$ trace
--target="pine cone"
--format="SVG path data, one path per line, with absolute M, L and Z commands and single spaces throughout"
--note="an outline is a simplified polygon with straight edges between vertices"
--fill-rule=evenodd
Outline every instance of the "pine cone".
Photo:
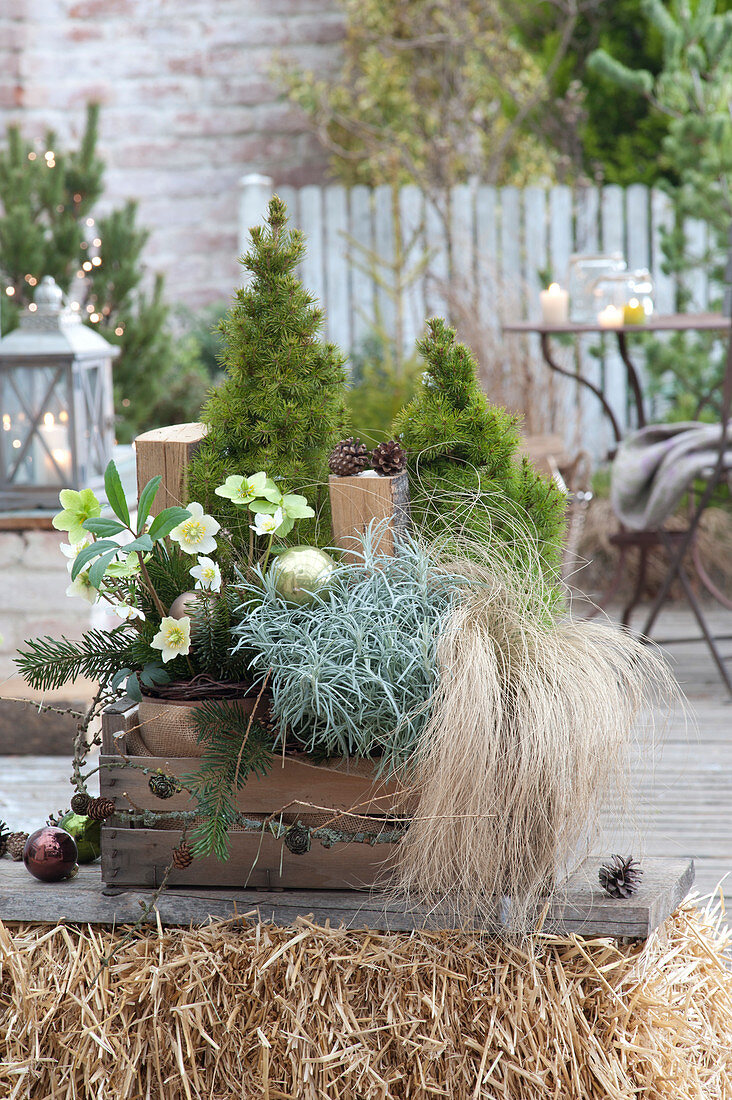
M 10 831 L 7 825 L 4 821 L 0 820 L 0 859 L 7 851 L 8 839 L 10 835 Z
M 169 799 L 181 790 L 180 786 L 174 778 L 161 773 L 157 773 L 150 776 L 148 783 L 150 791 L 157 797 L 163 800 Z
M 637 890 L 643 871 L 638 863 L 630 856 L 626 859 L 618 855 L 614 855 L 612 863 L 600 866 L 599 875 L 599 881 L 602 888 L 613 898 L 628 898 Z
M 88 814 L 88 809 L 91 799 L 88 793 L 82 791 L 73 795 L 70 805 L 71 810 L 76 814 L 84 816 Z
M 115 803 L 111 799 L 104 797 L 94 798 L 89 800 L 86 812 L 87 816 L 96 821 L 103 821 L 114 814 L 115 810 Z
M 7 838 L 7 850 L 15 862 L 22 860 L 25 846 L 29 836 L 28 832 L 18 831 L 9 834 Z
M 406 452 L 396 440 L 391 440 L 379 444 L 370 455 L 373 469 L 383 476 L 392 476 L 406 469 L 407 459 Z
M 263 730 L 268 734 L 273 737 L 278 733 L 278 725 L 272 713 L 271 703 L 262 715 L 257 714 L 257 720 L 260 724 Z
M 173 866 L 177 869 L 185 869 L 193 862 L 193 854 L 190 847 L 186 841 L 182 840 L 177 848 L 173 849 L 172 858 Z
M 310 830 L 299 824 L 294 824 L 287 829 L 284 836 L 284 842 L 288 849 L 294 854 L 304 854 L 310 850 L 311 844 Z
M 360 440 L 350 437 L 338 443 L 329 457 L 328 466 L 332 473 L 338 476 L 348 476 L 355 475 L 369 467 L 369 453 L 366 446 Z

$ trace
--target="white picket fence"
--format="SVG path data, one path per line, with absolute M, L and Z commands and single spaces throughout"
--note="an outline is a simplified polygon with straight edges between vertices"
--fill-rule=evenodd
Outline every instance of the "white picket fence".
M 422 332 L 425 316 L 450 313 L 449 295 L 457 288 L 482 324 L 498 330 L 504 322 L 538 317 L 538 294 L 547 276 L 566 285 L 570 254 L 621 251 L 630 269 L 648 268 L 654 278 L 656 310 L 661 314 L 675 311 L 677 284 L 661 270 L 660 229 L 671 224 L 673 212 L 667 195 L 642 185 L 575 188 L 460 186 L 451 191 L 448 213 L 442 218 L 414 185 L 398 191 L 398 222 L 406 254 L 403 271 L 415 273 L 396 294 L 390 269 L 395 257 L 395 221 L 391 188 L 333 185 L 278 189 L 296 226 L 304 231 L 309 247 L 299 275 L 325 308 L 328 337 L 347 351 L 354 349 L 377 327 L 393 334 L 398 321 L 404 347 L 408 352 Z M 569 443 L 581 443 L 598 455 L 609 440 L 597 404 L 570 382 L 558 397 L 558 422 L 548 426 L 564 432 Z M 241 181 L 240 250 L 247 249 L 249 227 L 261 221 L 273 182 L 264 176 L 245 176 Z M 625 414 L 622 373 L 610 348 L 602 360 L 582 367 L 593 372 L 597 381 L 614 392 L 622 420 Z M 702 272 L 688 276 L 693 309 L 706 310 L 712 290 Z M 693 251 L 702 256 L 706 243 L 704 224 L 689 222 L 685 230 Z M 541 371 L 538 342 L 529 340 L 527 354 Z M 577 356 L 587 349 L 586 339 L 564 355 Z

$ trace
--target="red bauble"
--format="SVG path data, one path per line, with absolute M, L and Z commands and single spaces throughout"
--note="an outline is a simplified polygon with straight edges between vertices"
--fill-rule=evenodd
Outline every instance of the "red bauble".
M 33 876 L 42 881 L 51 882 L 59 881 L 71 875 L 77 863 L 77 846 L 72 836 L 64 830 L 56 827 L 46 826 L 32 833 L 26 842 L 23 858 L 26 867 Z

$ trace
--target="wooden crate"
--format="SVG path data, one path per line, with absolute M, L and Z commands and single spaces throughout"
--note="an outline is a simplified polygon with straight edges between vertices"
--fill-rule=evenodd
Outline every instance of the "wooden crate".
M 188 868 L 172 871 L 168 880 L 172 885 L 344 890 L 368 888 L 387 879 L 392 844 L 336 843 L 327 848 L 315 838 L 308 853 L 294 854 L 270 832 L 231 832 L 230 857 L 225 863 L 213 857 L 195 859 Z M 396 782 L 376 781 L 371 777 L 313 765 L 304 759 L 288 757 L 275 761 L 269 776 L 250 778 L 236 797 L 239 811 L 252 815 L 307 812 L 315 806 L 373 816 L 409 811 L 403 791 Z M 183 811 L 195 809 L 195 803 L 185 790 L 162 802 L 148 787 L 149 776 L 158 770 L 173 777 L 198 771 L 199 758 L 167 758 L 127 755 L 126 735 L 137 723 L 137 705 L 125 699 L 108 707 L 103 716 L 103 738 L 100 777 L 100 794 L 113 800 L 118 809 Z M 102 877 L 109 886 L 154 886 L 159 884 L 183 833 L 181 829 L 138 826 L 121 817 L 112 817 L 102 829 Z

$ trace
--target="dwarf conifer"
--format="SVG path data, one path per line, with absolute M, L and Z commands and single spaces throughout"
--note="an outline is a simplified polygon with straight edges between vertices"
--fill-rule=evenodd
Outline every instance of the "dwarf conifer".
M 427 365 L 420 394 L 400 411 L 393 425 L 408 451 L 413 514 L 416 522 L 428 536 L 439 538 L 462 532 L 468 539 L 490 540 L 495 549 L 506 548 L 508 560 L 520 567 L 527 538 L 534 543 L 547 577 L 555 578 L 561 554 L 565 500 L 555 483 L 541 476 L 527 459 L 519 458 L 518 418 L 490 404 L 478 385 L 475 360 L 468 346 L 455 341 L 456 333 L 439 317 L 427 322 L 427 335 L 417 346 Z
M 298 523 L 298 540 L 328 542 L 330 535 L 327 513 L 327 457 L 342 433 L 345 417 L 345 386 L 344 357 L 336 346 L 319 340 L 324 315 L 293 272 L 306 251 L 302 232 L 288 228 L 286 204 L 276 195 L 270 201 L 265 225 L 251 229 L 251 250 L 240 260 L 252 277 L 249 285 L 237 291 L 233 305 L 220 324 L 223 348 L 221 360 L 228 374 L 223 384 L 213 392 L 201 415 L 209 433 L 190 466 L 189 496 L 215 515 L 229 532 L 235 545 L 248 542 L 251 514 L 214 494 L 230 474 L 250 476 L 263 469 L 284 491 L 301 493 L 316 510 L 316 521 Z

